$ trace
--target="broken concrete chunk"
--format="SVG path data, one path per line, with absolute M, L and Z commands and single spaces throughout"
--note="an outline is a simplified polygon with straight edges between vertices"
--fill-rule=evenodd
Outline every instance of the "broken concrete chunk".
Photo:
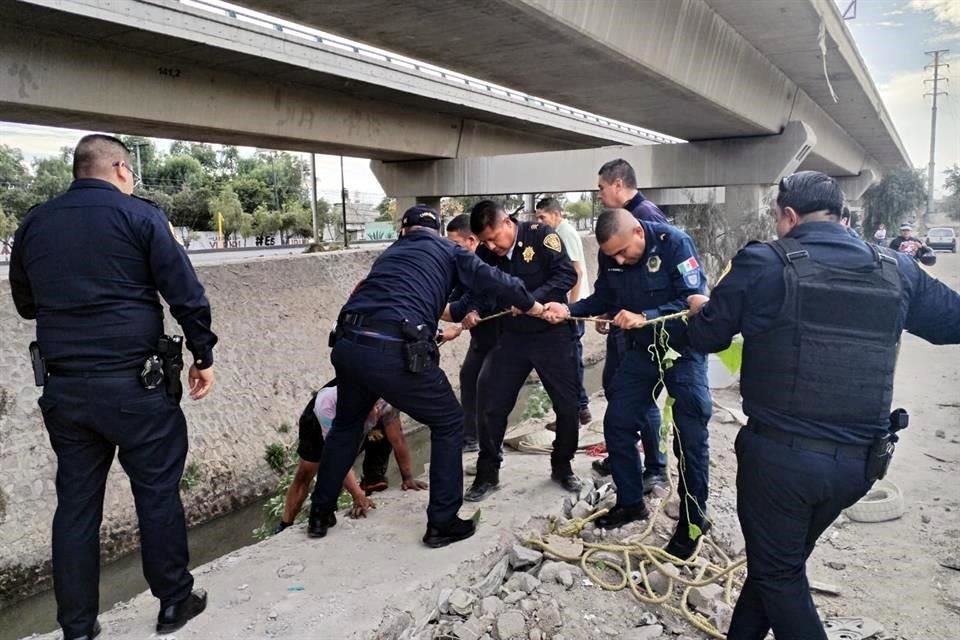
M 503 598 L 504 605 L 513 605 L 525 598 L 527 594 L 522 591 L 516 591 L 509 594 Z
M 632 634 L 628 636 L 630 640 L 652 640 L 663 636 L 664 630 L 663 626 L 659 624 L 655 624 L 637 628 Z
M 577 558 L 582 555 L 584 547 L 582 541 L 561 536 L 556 534 L 552 534 L 546 537 L 545 542 L 548 546 L 556 551 L 556 553 L 565 558 Z
M 594 491 L 595 487 L 593 480 L 588 478 L 583 481 L 582 486 L 579 493 L 579 501 L 581 501 L 589 503 L 589 498 Z
M 441 614 L 448 614 L 449 610 L 448 605 L 450 597 L 453 593 L 453 589 L 447 588 L 442 588 L 438 595 L 437 608 Z
M 717 584 L 708 584 L 703 586 L 694 588 L 691 591 L 687 601 L 698 610 L 704 612 L 712 610 L 715 603 L 721 601 L 724 596 L 724 588 Z
M 529 640 L 545 640 L 543 633 L 539 628 L 534 628 L 530 630 L 530 631 L 528 636 Z
M 448 600 L 447 605 L 448 611 L 464 617 L 469 616 L 473 610 L 473 606 L 477 599 L 476 595 L 463 589 L 458 588 L 452 592 Z
M 579 500 L 574 506 L 571 511 L 571 518 L 583 519 L 586 518 L 593 513 L 594 509 L 589 503 L 583 500 Z
M 527 594 L 531 593 L 539 587 L 541 583 L 539 579 L 531 574 L 524 572 L 516 572 L 506 582 L 505 587 L 508 592 L 521 591 Z
M 641 627 L 654 625 L 658 623 L 658 619 L 656 615 L 649 611 L 645 611 L 641 613 L 635 626 Z
M 509 557 L 510 566 L 514 569 L 522 569 L 536 565 L 542 560 L 543 554 L 538 551 L 516 543 L 512 548 Z
M 453 628 L 451 633 L 459 640 L 481 640 L 486 633 L 486 624 L 476 618 L 471 618 L 463 622 L 456 624 Z
M 713 611 L 709 618 L 711 623 L 723 634 L 727 634 L 732 620 L 733 612 L 733 608 L 724 602 L 715 602 Z
M 505 556 L 495 565 L 485 577 L 471 589 L 482 597 L 490 596 L 496 594 L 504 582 L 509 565 L 509 558 Z
M 559 606 L 556 601 L 551 600 L 541 607 L 537 613 L 537 617 L 540 627 L 545 631 L 550 632 L 561 627 L 563 623 Z M 557 635 L 554 640 L 561 636 Z
M 484 597 L 481 603 L 481 615 L 486 616 L 495 617 L 503 611 L 505 607 L 504 603 L 498 598 L 494 596 Z
M 510 610 L 505 612 L 498 616 L 495 627 L 496 636 L 497 640 L 510 640 L 518 638 L 524 638 L 527 634 L 526 623 L 522 614 L 518 611 L 514 610 Z

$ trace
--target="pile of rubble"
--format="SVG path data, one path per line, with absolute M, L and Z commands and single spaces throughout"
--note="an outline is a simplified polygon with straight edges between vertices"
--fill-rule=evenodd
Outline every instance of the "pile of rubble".
M 616 591 L 603 589 L 598 579 L 612 584 L 623 580 L 613 566 L 624 568 L 623 554 L 606 551 L 595 552 L 588 560 L 593 579 L 577 564 L 557 560 L 582 556 L 585 541 L 616 545 L 626 540 L 635 541 L 647 528 L 648 522 L 634 522 L 616 530 L 603 531 L 589 524 L 576 536 L 567 537 L 551 533 L 579 523 L 599 510 L 614 506 L 616 497 L 614 486 L 587 481 L 579 495 L 569 497 L 564 503 L 563 515 L 555 519 L 538 519 L 535 527 L 520 540 L 542 539 L 558 556 L 538 550 L 529 545 L 504 541 L 486 557 L 462 569 L 448 583 L 434 586 L 417 613 L 393 611 L 386 616 L 375 638 L 381 640 L 569 640 L 584 638 L 621 638 L 625 640 L 704 637 L 679 610 L 684 588 L 676 578 L 694 579 L 700 567 L 678 567 L 666 564 L 661 571 L 648 566 L 647 581 L 653 593 L 648 593 L 639 570 L 630 575 L 641 593 L 663 598 L 670 608 L 641 602 L 627 589 Z M 709 584 L 691 589 L 685 601 L 703 619 L 725 632 L 733 613 L 721 585 Z M 675 525 L 677 502 L 673 497 L 662 509 L 674 518 L 660 517 L 644 542 L 660 546 L 669 538 Z M 665 489 L 651 499 L 651 512 L 658 511 L 659 502 L 669 498 Z M 700 564 L 721 560 L 704 551 Z

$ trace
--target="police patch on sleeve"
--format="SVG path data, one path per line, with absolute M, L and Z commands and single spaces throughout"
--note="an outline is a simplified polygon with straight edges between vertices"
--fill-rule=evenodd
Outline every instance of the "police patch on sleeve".
M 169 229 L 172 235 L 176 242 L 182 246 L 184 246 L 182 239 L 178 235 L 173 227 L 172 222 L 168 222 Z
M 699 287 L 701 275 L 700 266 L 696 258 L 691 256 L 691 257 L 677 265 L 677 269 L 681 273 L 686 284 L 691 287 Z
M 556 233 L 550 233 L 544 238 L 543 243 L 547 248 L 555 252 L 560 253 L 562 250 L 562 245 L 561 241 L 559 237 Z

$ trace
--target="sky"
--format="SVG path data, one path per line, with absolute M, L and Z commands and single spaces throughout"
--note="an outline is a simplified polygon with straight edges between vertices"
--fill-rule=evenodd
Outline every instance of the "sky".
M 936 185 L 940 194 L 944 169 L 955 164 L 960 165 L 960 0 L 857 0 L 856 18 L 847 22 L 883 100 L 914 165 L 926 168 L 929 154 L 931 105 L 930 98 L 924 98 L 925 79 L 932 76 L 924 68 L 932 59 L 923 52 L 938 49 L 952 49 L 946 59 L 956 63 L 941 72 L 955 83 L 953 95 L 940 96 L 936 160 L 937 168 Z M 28 160 L 57 154 L 62 146 L 73 146 L 81 135 L 88 132 L 0 122 L 0 143 L 20 148 Z M 370 171 L 368 159 L 346 158 L 344 174 L 347 189 L 365 201 L 377 202 L 383 191 Z M 317 156 L 318 193 L 330 200 L 339 199 L 340 181 L 339 156 Z M 852 0 L 834 0 L 843 12 Z M 242 153 L 253 153 L 253 148 L 243 148 Z M 160 142 L 161 147 L 169 146 L 169 142 Z

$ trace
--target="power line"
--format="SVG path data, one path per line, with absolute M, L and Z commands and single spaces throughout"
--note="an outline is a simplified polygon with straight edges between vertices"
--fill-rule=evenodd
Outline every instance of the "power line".
M 949 49 L 940 49 L 942 50 L 926 51 L 925 54 L 933 57 L 933 62 L 925 66 L 925 70 L 932 70 L 933 78 L 925 79 L 925 83 L 932 83 L 932 90 L 924 93 L 924 97 L 932 95 L 930 152 L 928 170 L 928 196 L 926 210 L 927 215 L 931 214 L 934 198 L 935 158 L 938 99 L 939 95 L 948 96 L 948 91 L 940 89 L 940 81 L 949 83 L 949 78 L 941 77 L 939 70 L 943 67 L 949 68 L 949 64 L 941 61 L 941 57 L 949 53 Z

